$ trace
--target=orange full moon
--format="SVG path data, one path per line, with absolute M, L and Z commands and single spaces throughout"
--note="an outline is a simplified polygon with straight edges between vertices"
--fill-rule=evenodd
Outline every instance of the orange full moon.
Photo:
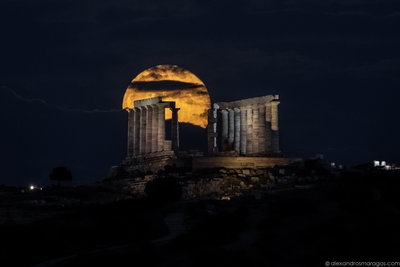
M 176 107 L 181 109 L 178 114 L 179 122 L 189 123 L 206 129 L 208 119 L 207 112 L 211 106 L 211 102 L 209 94 L 203 82 L 191 72 L 175 65 L 158 65 L 145 70 L 138 75 L 132 80 L 125 93 L 123 100 L 123 109 L 129 109 L 134 107 L 134 101 L 155 97 L 162 97 L 163 101 L 176 101 Z M 171 119 L 173 113 L 167 108 L 165 119 Z

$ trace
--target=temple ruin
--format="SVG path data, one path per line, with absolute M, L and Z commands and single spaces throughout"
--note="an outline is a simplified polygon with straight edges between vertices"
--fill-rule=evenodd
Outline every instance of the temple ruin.
M 212 108 L 208 110 L 208 125 L 207 129 L 208 147 L 208 154 L 199 153 L 195 155 L 179 150 L 179 131 L 178 110 L 173 101 L 163 101 L 161 97 L 157 97 L 134 101 L 134 107 L 126 109 L 128 113 L 128 140 L 127 155 L 122 165 L 124 169 L 128 173 L 135 170 L 155 172 L 164 168 L 168 165 L 193 171 L 200 169 L 213 168 L 268 168 L 277 165 L 286 165 L 291 159 L 282 157 L 279 147 L 278 109 L 279 101 L 279 95 L 268 95 L 266 96 L 258 97 L 228 102 L 220 102 L 214 103 Z M 168 108 L 172 111 L 171 130 L 171 140 L 166 140 L 166 129 L 165 112 Z
M 213 108 L 208 111 L 208 153 L 211 155 L 230 155 L 253 156 L 280 156 L 279 143 L 278 112 L 279 99 L 279 95 L 267 95 L 267 96 L 252 98 L 230 102 L 220 102 L 213 104 Z
M 279 95 L 268 95 L 227 102 L 212 102 L 207 89 L 202 81 L 192 73 L 175 65 L 159 65 L 145 70 L 134 78 L 126 90 L 122 106 L 127 112 L 127 154 L 122 163 L 111 168 L 105 181 L 113 181 L 124 190 L 139 196 L 144 196 L 150 181 L 158 179 L 171 178 L 167 181 L 179 184 L 183 191 L 184 198 L 212 197 L 217 198 L 236 195 L 246 194 L 274 186 L 280 183 L 285 183 L 286 178 L 278 181 L 277 169 L 290 164 L 301 162 L 300 158 L 287 158 L 281 153 L 279 139 L 279 120 L 278 107 L 280 103 Z
M 178 114 L 179 108 L 175 108 L 175 102 L 172 101 L 164 102 L 161 97 L 156 97 L 152 98 L 140 100 L 134 102 L 134 108 L 130 109 L 126 109 L 128 113 L 128 131 L 127 156 L 123 164 L 133 169 L 153 170 L 161 168 L 170 163 L 170 161 L 176 159 L 176 153 L 179 149 L 179 129 Z M 171 130 L 171 140 L 166 140 L 165 115 L 165 111 L 168 107 L 172 111 Z
M 120 177 L 133 177 L 137 172 L 146 173 L 156 173 L 168 166 L 173 169 L 188 173 L 204 169 L 265 169 L 290 163 L 293 159 L 282 156 L 279 143 L 279 123 L 278 106 L 280 102 L 279 95 L 268 95 L 233 101 L 212 103 L 207 89 L 202 81 L 192 73 L 175 65 L 158 65 L 145 70 L 134 78 L 126 90 L 123 101 L 123 108 L 128 112 L 128 125 L 127 154 L 121 165 L 112 167 L 111 176 Z M 178 112 L 182 123 L 183 138 L 180 140 Z M 170 125 L 171 129 L 166 129 L 166 125 Z M 166 123 L 166 119 L 171 120 Z

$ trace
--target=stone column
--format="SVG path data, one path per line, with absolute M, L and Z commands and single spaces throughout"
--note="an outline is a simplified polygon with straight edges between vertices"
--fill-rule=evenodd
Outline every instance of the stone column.
M 240 124 L 241 118 L 241 113 L 239 108 L 234 108 L 234 148 L 235 152 L 240 153 L 240 136 L 241 122 Z
M 158 151 L 162 151 L 164 150 L 165 136 L 165 105 L 160 104 L 159 106 L 158 104 L 158 128 L 157 143 L 158 147 L 157 149 Z
M 258 150 L 260 154 L 265 155 L 265 137 L 266 139 L 265 132 L 265 127 L 266 123 L 265 122 L 265 106 L 263 105 L 259 105 L 258 107 L 259 113 L 258 128 L 259 132 L 258 145 Z
M 228 149 L 228 112 L 227 110 L 221 110 L 222 118 L 222 134 L 221 143 L 222 151 L 227 151 Z
M 151 152 L 157 152 L 158 150 L 158 115 L 159 109 L 157 105 L 152 105 L 153 112 L 152 115 L 152 139 L 151 148 Z
M 271 126 L 272 134 L 271 139 L 272 153 L 276 154 L 280 153 L 279 144 L 279 137 L 278 118 L 278 106 L 280 102 L 278 101 L 272 101 L 271 104 Z
M 171 108 L 172 112 L 171 129 L 171 136 L 172 146 L 172 150 L 177 151 L 179 150 L 179 126 L 178 115 L 178 111 L 181 109 L 179 108 Z
M 258 154 L 259 152 L 259 127 L 258 123 L 259 115 L 258 106 L 253 106 L 253 118 L 252 122 L 253 128 L 253 154 Z
M 146 122 L 147 120 L 146 129 L 146 153 L 151 153 L 152 143 L 152 122 L 153 110 L 151 106 L 147 104 L 146 109 L 147 107 L 147 111 Z
M 239 109 L 241 110 L 240 117 L 241 115 L 240 133 L 240 154 L 242 155 L 246 155 L 246 149 L 247 141 L 246 143 L 247 131 L 247 118 L 246 109 L 242 107 Z
M 218 105 L 214 103 L 213 105 L 213 109 L 209 109 L 208 112 L 208 124 L 207 128 L 208 144 L 208 154 L 212 154 L 218 151 L 217 146 L 217 112 L 219 107 Z
M 139 107 L 140 111 L 140 140 L 139 149 L 139 153 L 142 154 L 146 153 L 146 135 L 147 125 L 146 121 L 147 113 L 147 108 L 143 106 L 144 107 Z
M 214 152 L 218 152 L 217 138 L 218 136 L 217 130 L 218 126 L 217 124 L 218 120 L 218 113 L 219 105 L 215 103 L 213 105 L 213 117 L 214 121 L 213 126 L 213 137 L 214 135 L 213 142 L 213 150 Z
M 271 138 L 271 103 L 269 102 L 265 104 L 265 145 L 265 150 L 266 154 L 270 154 L 272 153 Z
M 214 133 L 213 129 L 214 124 L 213 109 L 209 109 L 208 112 L 208 116 L 207 135 L 208 153 L 209 154 L 213 154 L 214 152 Z
M 234 119 L 235 121 L 234 115 L 235 117 L 234 112 L 232 109 L 228 109 L 228 150 L 230 150 L 230 151 L 234 149 L 234 136 L 235 132 L 234 127 Z
M 135 124 L 134 131 L 134 155 L 138 155 L 140 152 L 140 143 L 141 139 L 140 134 L 140 129 L 141 127 L 140 122 L 141 112 L 139 108 L 134 108 L 135 112 L 134 113 L 134 126 Z
M 246 106 L 247 122 L 247 128 L 246 147 L 246 155 L 251 155 L 253 152 L 253 111 L 251 106 Z
M 127 157 L 129 158 L 133 156 L 133 150 L 134 142 L 133 144 L 134 138 L 133 134 L 134 124 L 134 110 L 132 109 L 126 109 L 128 113 L 128 130 L 127 149 Z

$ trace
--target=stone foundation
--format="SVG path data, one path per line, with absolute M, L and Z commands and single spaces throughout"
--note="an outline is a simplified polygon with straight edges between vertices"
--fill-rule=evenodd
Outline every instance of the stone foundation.
M 182 189 L 182 199 L 196 199 L 200 198 L 211 199 L 221 199 L 261 193 L 273 189 L 294 188 L 300 186 L 306 187 L 314 183 L 334 177 L 334 172 L 330 167 L 319 162 L 314 168 L 308 169 L 303 160 L 289 165 L 274 165 L 270 167 L 262 168 L 227 168 L 201 169 L 191 172 L 183 172 L 182 170 L 173 168 L 168 171 L 162 171 L 157 174 L 145 175 L 136 178 L 132 177 L 120 180 L 107 180 L 113 184 L 123 185 L 123 191 L 129 193 L 130 197 L 139 198 L 146 197 L 145 190 L 147 182 L 156 179 L 166 179 L 171 178 L 176 180 Z M 295 159 L 285 159 L 290 160 L 294 163 Z M 309 173 L 304 172 L 306 169 Z
M 192 163 L 192 170 L 195 171 L 200 169 L 217 168 L 237 169 L 248 168 L 256 169 L 261 168 L 271 168 L 277 165 L 283 166 L 295 162 L 302 160 L 295 158 L 273 157 L 226 157 L 222 156 L 218 157 L 214 156 L 206 156 L 204 157 L 197 157 L 193 158 Z

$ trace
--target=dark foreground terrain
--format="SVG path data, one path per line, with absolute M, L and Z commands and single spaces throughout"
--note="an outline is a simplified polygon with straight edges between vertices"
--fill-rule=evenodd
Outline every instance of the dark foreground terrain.
M 21 223 L 12 220 L 4 221 L 0 228 L 1 248 L 0 256 L 1 266 L 203 266 L 325 266 L 325 261 L 400 261 L 400 177 L 397 172 L 381 172 L 366 173 L 344 173 L 338 178 L 316 184 L 274 190 L 230 200 L 201 200 L 170 202 L 155 200 L 123 200 L 110 203 L 45 207 L 38 206 L 29 210 L 34 214 L 49 213 L 53 215 Z

